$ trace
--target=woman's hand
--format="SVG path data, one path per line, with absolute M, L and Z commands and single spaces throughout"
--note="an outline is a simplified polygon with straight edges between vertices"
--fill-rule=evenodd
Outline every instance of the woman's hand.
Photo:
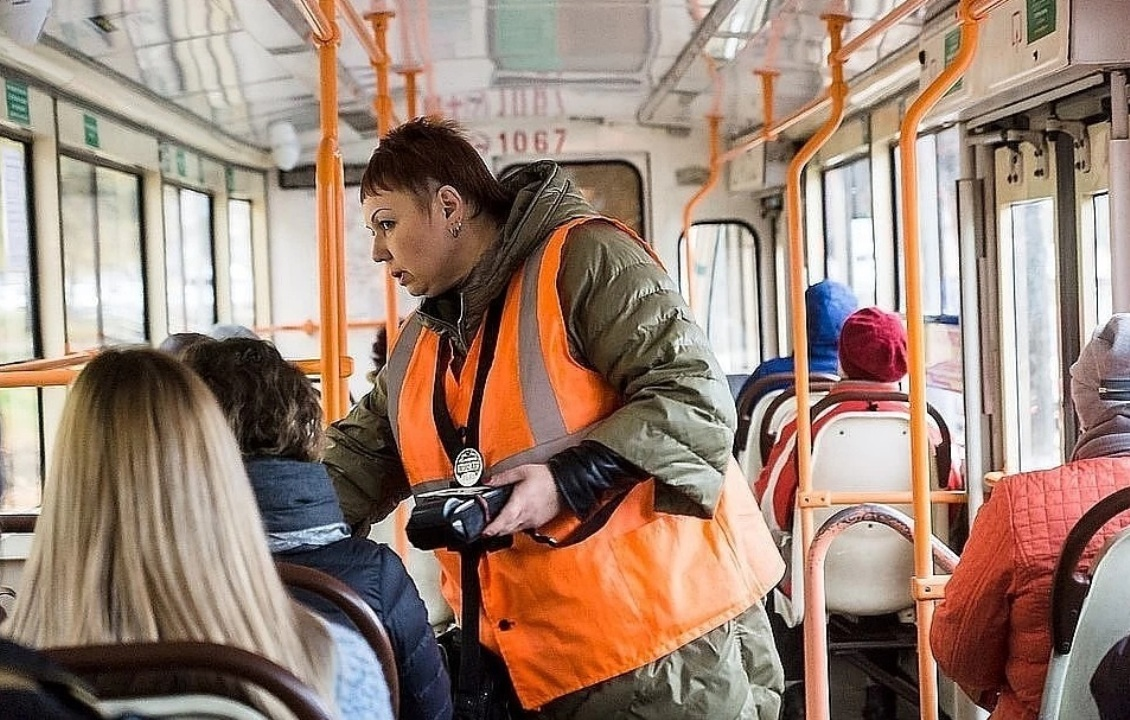
M 485 484 L 494 487 L 513 485 L 511 496 L 502 510 L 483 532 L 483 536 L 503 536 L 540 527 L 555 517 L 562 509 L 562 501 L 552 474 L 546 464 L 527 464 L 493 475 Z

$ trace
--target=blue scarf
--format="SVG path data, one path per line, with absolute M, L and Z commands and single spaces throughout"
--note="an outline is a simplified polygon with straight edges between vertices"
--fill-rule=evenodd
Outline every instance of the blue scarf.
M 268 536 L 269 547 L 273 554 L 303 547 L 317 547 L 330 544 L 349 537 L 349 529 L 345 522 L 327 471 L 321 463 L 258 456 L 247 461 L 245 467 L 253 489 Z

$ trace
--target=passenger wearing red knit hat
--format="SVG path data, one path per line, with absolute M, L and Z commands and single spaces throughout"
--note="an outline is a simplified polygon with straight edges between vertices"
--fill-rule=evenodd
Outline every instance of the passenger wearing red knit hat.
M 844 321 L 839 342 L 839 356 L 843 379 L 830 388 L 829 395 L 850 392 L 883 392 L 898 391 L 898 383 L 907 373 L 907 334 L 901 317 L 873 306 L 855 311 Z M 783 428 L 754 486 L 754 491 L 771 530 L 780 543 L 787 542 L 791 532 L 798 480 L 795 465 L 795 421 Z M 822 427 L 834 417 L 844 413 L 864 410 L 907 413 L 907 404 L 900 401 L 845 400 L 829 407 L 814 419 L 811 432 L 814 439 Z M 954 469 L 945 486 L 951 489 L 961 488 L 961 477 Z M 940 432 L 932 425 L 929 429 L 931 445 L 936 447 L 940 440 Z M 791 613 L 781 612 L 788 619 Z M 782 610 L 782 603 L 777 603 L 777 608 Z
M 907 334 L 901 317 L 873 306 L 856 311 L 847 317 L 841 329 L 838 352 L 842 379 L 830 388 L 829 395 L 859 391 L 875 393 L 898 391 L 898 383 L 907 373 Z M 766 520 L 787 562 L 792 556 L 792 527 L 798 482 L 795 464 L 796 421 L 783 428 L 754 486 L 754 490 Z M 782 621 L 773 627 L 788 680 L 792 679 L 787 669 L 803 662 L 803 643 L 789 640 L 800 628 L 792 629 L 802 620 L 803 608 L 792 603 L 792 588 L 801 584 L 803 568 L 792 566 L 772 596 L 774 609 Z M 813 420 L 811 433 L 814 440 L 822 428 L 838 415 L 865 410 L 907 413 L 907 404 L 901 401 L 845 400 L 827 408 Z M 868 688 L 869 697 L 873 695 L 883 717 L 894 717 L 895 696 L 885 687 Z M 790 687 L 787 681 L 784 701 L 787 708 L 791 699 L 802 694 L 800 684 Z M 956 471 L 952 471 L 946 486 L 955 489 L 961 486 L 961 477 Z M 940 432 L 932 425 L 929 430 L 931 445 L 936 447 L 940 440 Z M 897 662 L 897 655 L 883 658 L 882 662 Z
M 856 311 L 846 319 L 842 329 L 839 348 L 839 358 L 843 377 L 847 379 L 884 383 L 897 383 L 907 374 L 907 334 L 901 319 L 898 315 L 886 312 L 876 307 L 868 307 Z

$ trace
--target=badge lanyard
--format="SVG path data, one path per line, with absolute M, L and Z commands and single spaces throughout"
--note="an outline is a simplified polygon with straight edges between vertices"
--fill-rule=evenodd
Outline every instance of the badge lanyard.
M 479 449 L 479 423 L 485 385 L 492 365 L 498 338 L 506 293 L 504 292 L 490 304 L 483 322 L 483 334 L 466 427 L 457 428 L 449 412 L 446 400 L 446 374 L 450 365 L 452 352 L 450 342 L 441 342 L 437 358 L 433 399 L 433 413 L 436 427 L 445 450 L 452 462 L 455 481 L 462 486 L 472 486 L 478 484 L 482 477 L 485 466 L 483 455 Z

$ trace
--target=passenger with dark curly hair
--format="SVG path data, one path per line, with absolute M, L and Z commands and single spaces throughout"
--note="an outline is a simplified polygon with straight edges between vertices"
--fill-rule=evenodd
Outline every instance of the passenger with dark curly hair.
M 400 681 L 400 705 L 402 717 L 438 720 L 452 717 L 450 684 L 420 595 L 398 556 L 386 545 L 351 537 L 325 467 L 321 464 L 322 416 L 317 393 L 300 369 L 283 359 L 273 344 L 257 339 L 235 338 L 194 345 L 182 360 L 201 377 L 215 395 L 237 439 L 267 531 L 270 550 L 277 559 L 323 571 L 347 583 L 369 603 L 386 626 L 394 648 Z M 335 608 L 312 598 L 306 603 L 331 620 L 348 625 L 348 620 Z

